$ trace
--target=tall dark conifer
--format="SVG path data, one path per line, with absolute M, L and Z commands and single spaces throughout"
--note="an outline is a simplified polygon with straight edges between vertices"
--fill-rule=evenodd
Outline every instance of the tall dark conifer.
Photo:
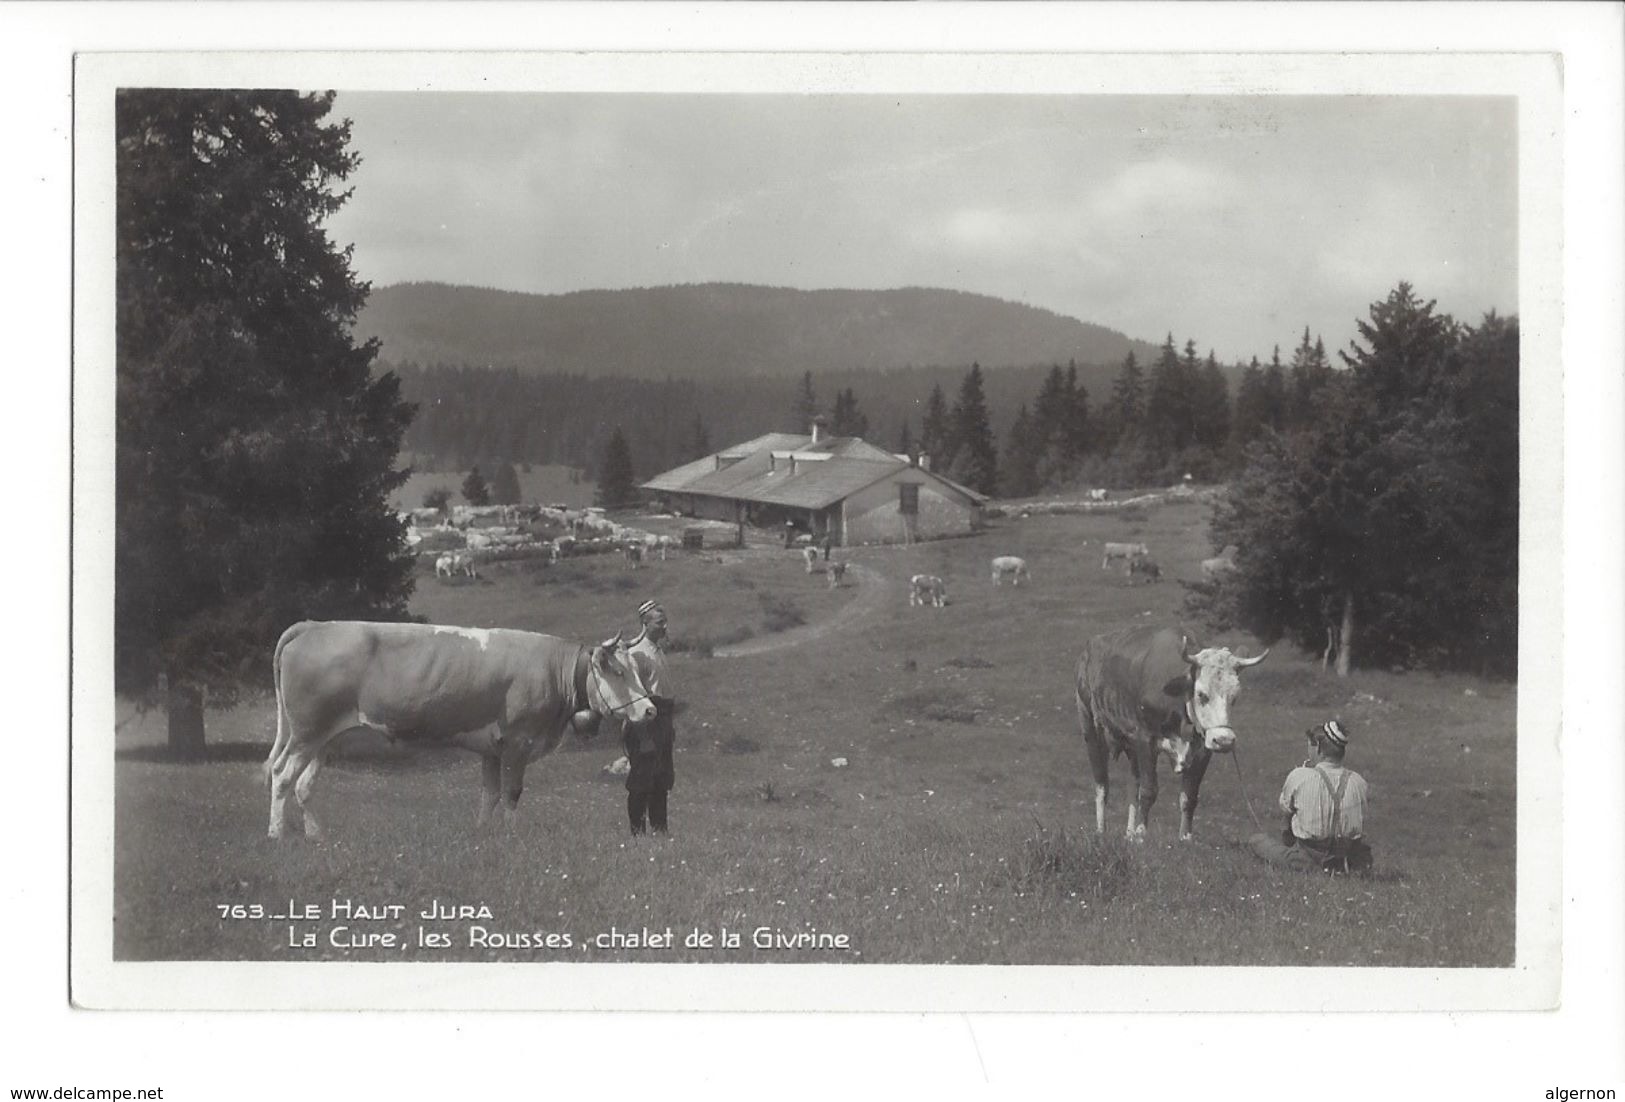
M 980 366 L 974 362 L 962 383 L 951 417 L 951 421 L 958 446 L 952 466 L 953 477 L 973 489 L 990 496 L 997 492 L 997 454 L 987 408 Z
M 342 186 L 357 165 L 348 122 L 329 122 L 333 93 L 130 89 L 116 96 L 116 484 L 114 674 L 118 692 L 151 700 L 166 686 L 170 745 L 189 755 L 204 747 L 204 704 L 229 704 L 243 680 L 268 683 L 272 650 L 282 629 L 302 617 L 403 619 L 414 573 L 388 496 L 406 477 L 394 467 L 411 408 L 400 400 L 396 376 L 372 373 L 377 343 L 355 344 L 350 328 L 369 291 L 323 227 L 350 195 Z
M 620 426 L 616 424 L 605 446 L 594 497 L 595 504 L 605 508 L 623 507 L 634 503 L 638 496 L 631 454 L 626 438 Z

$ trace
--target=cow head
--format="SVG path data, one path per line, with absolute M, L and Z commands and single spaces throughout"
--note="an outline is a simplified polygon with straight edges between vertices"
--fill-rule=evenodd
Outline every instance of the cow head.
M 1268 655 L 1268 649 L 1253 658 L 1244 658 L 1223 647 L 1210 647 L 1192 654 L 1187 637 L 1182 642 L 1182 656 L 1189 666 L 1189 696 L 1186 703 L 1186 715 L 1207 750 L 1220 753 L 1229 752 L 1235 744 L 1236 736 L 1230 724 L 1230 709 L 1240 691 L 1239 670 L 1259 663 Z
M 621 636 L 617 634 L 614 638 L 591 648 L 589 659 L 589 704 L 592 710 L 601 715 L 615 715 L 634 723 L 647 721 L 655 715 L 655 707 Z

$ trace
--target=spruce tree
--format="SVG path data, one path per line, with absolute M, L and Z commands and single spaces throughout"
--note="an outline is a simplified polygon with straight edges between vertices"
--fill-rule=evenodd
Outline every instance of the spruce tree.
M 940 383 L 933 385 L 923 420 L 919 447 L 933 469 L 947 471 L 951 466 L 957 450 L 953 421 L 950 415 Z
M 958 445 L 952 467 L 953 477 L 968 487 L 991 496 L 997 492 L 997 455 L 987 408 L 979 364 L 974 363 L 963 381 L 950 419 Z
M 478 465 L 474 465 L 462 483 L 461 491 L 464 498 L 471 506 L 483 506 L 490 503 L 491 495 L 490 487 Z
M 598 483 L 595 490 L 594 503 L 603 508 L 618 508 L 630 505 L 636 502 L 638 495 L 629 445 L 620 426 L 616 425 L 604 448 L 600 465 Z
M 1341 674 L 1354 665 L 1426 665 L 1511 671 L 1516 661 L 1516 558 L 1515 461 L 1493 462 L 1516 448 L 1516 325 L 1488 319 L 1481 330 L 1464 332 L 1403 285 L 1372 308 L 1346 358 L 1350 371 L 1329 372 L 1314 392 L 1315 421 L 1284 436 L 1266 436 L 1214 519 L 1215 543 L 1236 543 L 1241 550 L 1224 599 L 1240 624 L 1266 637 L 1284 634 L 1317 653 L 1334 640 Z
M 1145 399 L 1145 384 L 1144 375 L 1132 350 L 1126 357 L 1113 386 L 1108 408 L 1108 421 L 1102 428 L 1103 434 L 1114 447 L 1125 439 L 1135 437 L 1144 417 Z
M 522 493 L 517 474 L 512 464 L 508 462 L 500 462 L 495 468 L 491 486 L 490 498 L 497 504 L 516 504 L 521 501 Z
M 334 95 L 273 91 L 130 89 L 116 93 L 116 514 L 114 539 L 114 688 L 135 699 L 156 702 L 164 685 L 171 748 L 196 755 L 205 745 L 205 707 L 231 704 L 245 679 L 268 685 L 273 647 L 286 626 L 305 617 L 405 619 L 414 570 L 388 496 L 407 476 L 394 468 L 411 408 L 400 400 L 397 376 L 373 371 L 377 342 L 355 343 L 350 330 L 369 290 L 352 272 L 349 252 L 330 241 L 324 223 L 350 195 L 341 187 L 357 165 L 348 122 L 329 121 Z

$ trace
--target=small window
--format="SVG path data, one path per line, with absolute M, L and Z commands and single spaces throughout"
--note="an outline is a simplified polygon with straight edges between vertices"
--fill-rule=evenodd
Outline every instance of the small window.
M 898 485 L 899 493 L 899 512 L 908 515 L 917 515 L 919 502 L 919 484 L 902 483 Z

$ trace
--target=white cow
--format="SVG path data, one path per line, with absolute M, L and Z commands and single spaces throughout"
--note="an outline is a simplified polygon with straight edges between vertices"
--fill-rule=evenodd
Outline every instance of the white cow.
M 1147 545 L 1142 543 L 1107 542 L 1104 546 L 1104 556 L 1102 562 L 1102 569 L 1106 569 L 1115 560 L 1121 559 L 1126 563 L 1131 563 L 1136 558 L 1148 556 L 1149 552 Z
M 946 602 L 946 585 L 943 579 L 933 575 L 917 574 L 910 578 L 910 596 L 909 600 L 911 607 L 922 607 L 929 603 L 935 607 L 944 607 Z
M 450 578 L 456 570 L 454 556 L 448 553 L 440 555 L 435 561 L 435 570 L 437 578 Z
M 1030 580 L 1030 574 L 1026 560 L 1015 556 L 1001 556 L 991 559 L 991 581 L 998 586 L 1006 575 L 1010 576 L 1014 585 L 1019 586 L 1023 578 Z
M 805 565 L 805 572 L 810 575 L 816 572 L 818 560 L 818 550 L 810 545 L 802 549 L 802 555 Z

